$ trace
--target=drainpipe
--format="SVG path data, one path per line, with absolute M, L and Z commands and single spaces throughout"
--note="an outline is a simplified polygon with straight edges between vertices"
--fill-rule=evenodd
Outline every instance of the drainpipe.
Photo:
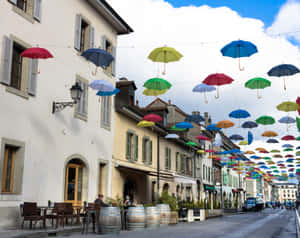
M 158 200 L 159 195 L 160 183 L 160 157 L 159 142 L 159 138 L 160 138 L 158 134 L 157 136 L 157 202 Z

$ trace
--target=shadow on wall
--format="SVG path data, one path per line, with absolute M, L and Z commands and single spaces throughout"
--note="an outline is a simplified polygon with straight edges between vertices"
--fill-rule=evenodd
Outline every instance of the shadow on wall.
M 29 122 L 31 123 L 32 127 L 32 128 L 36 133 L 40 135 L 44 138 L 46 142 L 50 144 L 50 143 L 53 144 L 55 143 L 55 140 L 51 133 L 51 130 L 49 126 L 48 128 L 47 121 L 48 120 L 44 121 L 40 120 L 39 117 L 32 114 L 31 114 L 29 118 Z
M 0 215 L 1 213 L 0 220 L 0 233 L 1 235 L 1 230 L 5 230 L 14 229 L 17 227 L 20 227 L 21 222 L 20 215 L 20 211 L 19 207 L 1 207 L 0 210 Z

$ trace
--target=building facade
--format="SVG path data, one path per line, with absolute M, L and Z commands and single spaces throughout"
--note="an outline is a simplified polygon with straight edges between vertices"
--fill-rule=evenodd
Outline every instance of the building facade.
M 284 203 L 288 201 L 294 201 L 294 203 L 297 199 L 297 186 L 296 184 L 288 183 L 277 183 L 276 186 L 278 187 L 279 193 L 279 199 L 281 203 Z

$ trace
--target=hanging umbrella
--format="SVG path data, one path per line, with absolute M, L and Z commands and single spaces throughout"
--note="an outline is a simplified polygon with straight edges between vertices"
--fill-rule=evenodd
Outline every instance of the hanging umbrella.
M 197 150 L 197 153 L 201 154 L 205 154 L 206 152 L 203 150 Z
M 283 137 L 282 136 L 281 140 L 287 140 L 285 141 L 295 140 L 295 137 L 291 135 L 287 135 Z
M 223 128 L 216 127 L 216 124 L 211 124 L 207 126 L 206 129 L 206 130 L 213 131 L 219 131 Z
M 275 123 L 275 119 L 273 117 L 269 116 L 262 116 L 256 119 L 256 123 L 264 125 L 271 125 Z
M 269 139 L 265 142 L 270 143 L 279 143 L 279 141 L 275 139 Z
M 269 152 L 271 153 L 280 153 L 282 151 L 275 149 L 274 149 Z
M 248 145 L 248 141 L 241 141 L 240 140 L 239 145 Z
M 253 151 L 245 151 L 244 154 L 255 154 L 255 152 Z
M 145 121 L 141 121 L 136 125 L 139 127 L 150 127 L 155 125 L 155 123 L 153 122 Z
M 143 86 L 148 89 L 153 90 L 159 91 L 164 90 L 170 89 L 172 85 L 168 81 L 161 78 L 152 78 L 148 80 L 144 83 L 144 85 Z
M 253 141 L 253 135 L 249 130 L 248 132 L 248 145 L 251 145 Z
M 219 98 L 219 86 L 225 85 L 227 84 L 231 84 L 234 80 L 228 76 L 224 74 L 220 74 L 216 73 L 218 74 L 212 74 L 206 77 L 202 83 L 207 84 L 205 85 L 210 85 L 217 86 L 217 96 L 214 97 Z
M 204 95 L 204 102 L 207 103 L 208 103 L 208 101 L 206 95 L 207 92 L 211 92 L 216 90 L 216 87 L 211 85 L 207 85 L 207 84 L 202 83 L 198 85 L 193 88 L 193 92 L 197 92 L 205 94 Z
M 262 147 L 259 147 L 254 150 L 258 151 L 266 151 L 266 149 Z
M 236 141 L 243 140 L 245 139 L 240 135 L 236 134 L 234 134 L 230 136 L 229 139 L 232 140 Z
M 179 139 L 180 137 L 176 134 L 169 134 L 164 137 L 167 139 Z
M 190 146 L 196 146 L 197 148 L 198 144 L 192 141 L 187 141 L 189 142 L 185 143 L 185 145 Z
M 239 68 L 241 71 L 245 69 L 243 68 L 241 68 L 240 62 L 240 58 L 243 57 L 249 57 L 254 54 L 258 52 L 257 47 L 252 43 L 248 41 L 239 40 L 237 41 L 233 41 L 222 48 L 221 51 L 222 55 L 225 56 L 239 59 Z
M 273 131 L 267 131 L 263 132 L 264 133 L 260 136 L 267 137 L 275 137 L 279 135 L 275 132 Z
M 250 117 L 250 113 L 248 111 L 240 109 L 232 111 L 229 115 L 229 117 L 239 119 L 239 124 L 238 124 L 240 128 L 240 119 L 242 119 Z
M 112 91 L 103 91 L 99 90 L 96 95 L 99 96 L 112 96 L 117 94 L 121 91 L 117 88 L 116 88 Z
M 300 97 L 297 97 L 296 103 L 300 106 Z M 300 116 L 300 109 L 298 109 L 298 113 Z
M 217 151 L 210 149 L 205 150 L 206 153 L 215 153 Z
M 285 144 L 281 146 L 284 148 L 293 148 L 294 146 L 290 144 Z
M 225 128 L 223 129 L 229 128 L 234 126 L 234 123 L 228 120 L 222 120 L 224 121 L 219 121 L 216 125 L 216 127 L 221 128 Z
M 247 121 L 242 124 L 242 128 L 246 128 L 250 129 L 258 127 L 258 124 L 256 122 L 252 121 Z
M 146 88 L 143 92 L 144 95 L 149 96 L 158 96 L 166 93 L 167 91 L 167 89 L 161 90 L 154 90 L 148 89 Z
M 162 121 L 162 117 L 156 114 L 147 114 L 149 115 L 145 115 L 142 120 L 147 121 L 157 122 Z
M 196 139 L 204 141 L 210 141 L 210 138 L 207 137 L 203 135 L 200 135 L 196 137 Z
M 178 131 L 178 132 L 187 130 L 184 128 L 179 128 L 175 127 L 175 125 L 171 127 L 170 130 L 174 131 Z
M 111 83 L 105 80 L 93 80 L 89 85 L 89 87 L 95 90 L 100 90 L 102 92 L 113 92 L 115 89 L 114 85 Z
M 180 122 L 176 124 L 175 127 L 181 129 L 190 129 L 194 127 L 191 123 L 187 122 Z
M 82 56 L 87 60 L 95 64 L 96 66 L 96 71 L 92 74 L 96 75 L 97 71 L 97 67 L 108 67 L 114 59 L 114 57 L 108 52 L 102 49 L 96 48 L 91 48 L 89 49 L 84 51 L 81 55 Z
M 272 156 L 275 158 L 283 158 L 283 156 L 279 154 L 276 154 Z
M 185 118 L 185 122 L 189 122 L 190 123 L 194 122 L 195 123 L 199 123 L 205 121 L 205 120 L 201 115 L 195 114 L 194 115 L 190 115 Z
M 296 140 L 299 141 L 300 141 L 300 136 L 296 137 Z
M 282 151 L 284 152 L 293 151 L 293 149 L 291 148 L 287 148 Z
M 276 108 L 280 111 L 288 112 L 295 111 L 299 110 L 300 108 L 300 107 L 297 103 L 289 101 L 285 101 L 287 102 L 284 102 L 278 105 L 277 106 Z
M 292 124 L 296 122 L 296 120 L 294 118 L 287 116 L 283 117 L 277 122 L 282 123 L 287 125 L 287 132 L 289 128 L 289 124 Z
M 163 46 L 165 47 L 160 47 L 153 50 L 151 52 L 148 57 L 148 59 L 152 60 L 154 62 L 159 62 L 164 63 L 164 69 L 163 74 L 166 74 L 166 63 L 179 61 L 183 56 L 183 55 L 171 47 Z
M 296 154 L 296 156 L 299 156 L 300 155 L 300 151 L 297 151 Z
M 299 133 L 300 131 L 300 118 L 298 117 L 296 117 L 296 123 L 298 131 Z
M 285 76 L 291 76 L 300 72 L 300 71 L 296 66 L 289 64 L 283 64 L 276 66 L 271 69 L 268 73 L 269 76 L 283 77 L 284 81 L 284 90 L 286 90 L 286 85 Z
M 259 94 L 259 89 L 263 89 L 267 87 L 270 87 L 271 86 L 271 82 L 269 80 L 262 78 L 254 78 L 249 80 L 245 83 L 245 87 L 251 89 L 257 89 L 257 98 L 259 99 L 262 97 Z

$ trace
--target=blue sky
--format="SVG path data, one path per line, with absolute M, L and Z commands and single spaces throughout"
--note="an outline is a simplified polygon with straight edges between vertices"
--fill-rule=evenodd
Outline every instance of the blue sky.
M 246 17 L 256 18 L 262 20 L 265 24 L 266 28 L 271 25 L 281 6 L 287 1 L 285 0 L 232 0 L 228 1 L 224 0 L 166 0 L 169 2 L 175 7 L 194 5 L 199 6 L 203 5 L 207 5 L 213 7 L 217 7 L 226 6 L 238 12 L 241 16 Z

